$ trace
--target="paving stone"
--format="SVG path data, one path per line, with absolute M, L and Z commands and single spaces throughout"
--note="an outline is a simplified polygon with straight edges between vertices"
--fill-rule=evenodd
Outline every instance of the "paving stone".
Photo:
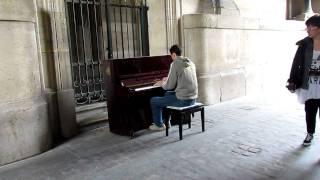
M 314 143 L 310 147 L 304 148 L 301 144 L 305 136 L 304 107 L 296 103 L 274 102 L 262 102 L 248 98 L 241 98 L 234 100 L 205 107 L 206 125 L 206 132 L 201 132 L 200 116 L 196 113 L 190 130 L 186 125 L 183 131 L 184 139 L 180 142 L 178 126 L 171 127 L 167 138 L 164 132 L 151 132 L 147 130 L 138 132 L 135 138 L 131 138 L 110 133 L 107 126 L 84 132 L 73 139 L 45 153 L 14 163 L 0 167 L 0 179 L 8 180 L 17 179 L 68 179 L 72 180 L 85 179 L 115 179 L 119 180 L 138 179 L 187 179 L 242 180 L 287 179 L 294 180 L 303 179 L 307 180 L 320 179 L 320 148 L 319 135 L 315 135 Z

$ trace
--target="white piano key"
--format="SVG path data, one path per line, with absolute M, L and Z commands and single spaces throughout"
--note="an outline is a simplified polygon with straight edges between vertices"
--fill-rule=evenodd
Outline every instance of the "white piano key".
M 143 87 L 134 89 L 134 91 L 137 91 L 135 92 L 140 91 L 151 89 L 161 87 L 159 86 L 145 86 L 147 87 Z

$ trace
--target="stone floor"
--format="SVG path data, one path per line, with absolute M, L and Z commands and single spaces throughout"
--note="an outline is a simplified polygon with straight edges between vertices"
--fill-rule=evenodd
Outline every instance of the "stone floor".
M 240 98 L 235 100 L 206 107 L 205 111 L 206 119 L 206 131 L 202 133 L 199 114 L 197 114 L 193 120 L 191 129 L 183 129 L 184 139 L 179 142 L 178 127 L 174 126 L 170 129 L 169 136 L 165 137 L 165 132 L 153 132 L 146 130 L 137 133 L 137 137 L 133 139 L 110 133 L 107 126 L 84 132 L 72 139 L 49 151 L 34 157 L 0 167 L 0 179 L 26 179 L 30 180 L 37 179 L 42 179 L 99 180 L 151 180 L 164 179 L 169 180 L 184 179 L 243 180 L 262 180 L 266 179 L 301 180 L 320 179 L 320 143 L 319 138 L 316 134 L 314 143 L 309 147 L 302 147 L 301 143 L 305 136 L 304 108 L 295 101 L 284 102 L 262 102 L 248 98 Z

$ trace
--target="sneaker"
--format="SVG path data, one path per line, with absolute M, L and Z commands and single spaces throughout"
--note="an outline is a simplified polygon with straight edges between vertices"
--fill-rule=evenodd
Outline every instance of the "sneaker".
M 154 124 L 153 124 L 150 126 L 149 127 L 150 130 L 161 131 L 166 129 L 166 127 L 163 123 L 162 126 L 163 127 L 160 127 Z
M 303 140 L 303 145 L 306 146 L 312 145 L 311 144 L 313 138 L 313 134 L 308 133 L 304 141 Z

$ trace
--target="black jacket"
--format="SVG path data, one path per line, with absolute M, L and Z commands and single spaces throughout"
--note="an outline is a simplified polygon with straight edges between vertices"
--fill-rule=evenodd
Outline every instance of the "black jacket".
M 313 48 L 313 41 L 311 38 L 307 37 L 297 42 L 298 48 L 294 57 L 290 73 L 290 76 L 288 80 L 288 83 L 292 83 L 294 84 L 296 89 L 299 88 L 307 89 L 308 88 L 309 68 L 311 64 L 312 60 Z

